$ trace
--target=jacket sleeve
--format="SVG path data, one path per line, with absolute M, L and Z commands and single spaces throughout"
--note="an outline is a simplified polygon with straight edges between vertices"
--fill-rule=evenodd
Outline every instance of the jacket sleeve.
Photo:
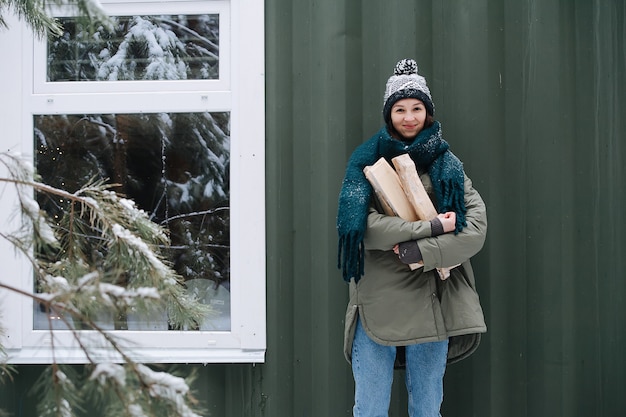
M 364 245 L 366 250 L 381 250 L 383 251 L 392 250 L 393 246 L 401 242 L 412 240 L 416 240 L 431 236 L 431 225 L 430 221 L 416 221 L 412 222 L 403 220 L 395 216 L 389 216 L 379 213 L 372 205 L 369 212 L 366 231 L 364 238 Z
M 437 268 L 454 266 L 468 260 L 482 249 L 485 241 L 487 229 L 487 218 L 485 205 L 479 193 L 473 188 L 471 180 L 466 175 L 464 183 L 467 225 L 459 234 L 448 233 L 433 237 L 419 239 L 417 243 L 422 254 L 425 271 Z

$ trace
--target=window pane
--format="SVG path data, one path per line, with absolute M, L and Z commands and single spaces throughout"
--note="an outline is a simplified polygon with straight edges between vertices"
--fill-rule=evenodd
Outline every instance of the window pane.
M 176 271 L 184 278 L 186 287 L 203 302 L 212 305 L 214 313 L 197 327 L 201 330 L 230 330 L 230 212 L 229 171 L 230 151 L 229 112 L 213 113 L 196 113 L 46 115 L 34 117 L 36 169 L 43 182 L 73 193 L 95 177 L 116 185 L 115 190 L 131 199 L 156 222 L 167 227 L 171 240 L 168 256 Z M 145 330 L 168 330 L 167 317 L 157 311 L 149 317 L 110 317 L 103 311 L 101 328 Z M 52 218 L 58 218 L 67 206 L 64 202 L 41 197 L 39 204 Z M 49 328 L 48 319 L 36 307 L 35 328 Z M 80 328 L 80 323 L 74 323 L 75 327 Z
M 135 80 L 198 80 L 219 79 L 219 14 L 200 15 L 154 16 L 131 16 L 113 17 L 115 31 L 111 32 L 100 26 L 92 30 L 77 18 L 59 18 L 64 27 L 64 33 L 61 37 L 48 39 L 47 80 L 51 82 L 64 81 L 112 81 Z

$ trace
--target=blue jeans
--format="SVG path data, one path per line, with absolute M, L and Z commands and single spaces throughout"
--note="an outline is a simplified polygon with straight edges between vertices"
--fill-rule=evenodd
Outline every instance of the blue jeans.
M 396 347 L 379 345 L 366 335 L 359 317 L 352 347 L 352 367 L 355 384 L 355 403 L 353 409 L 353 417 L 387 417 L 390 403 Z M 447 358 L 448 340 L 410 345 L 406 346 L 406 385 L 408 393 L 408 409 L 410 417 L 440 417 L 440 409 L 443 399 L 443 380 Z

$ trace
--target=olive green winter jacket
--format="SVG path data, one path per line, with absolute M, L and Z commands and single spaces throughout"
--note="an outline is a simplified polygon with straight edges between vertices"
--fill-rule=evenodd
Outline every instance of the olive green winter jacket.
M 480 334 L 486 332 L 486 326 L 476 287 L 470 258 L 479 252 L 485 242 L 487 221 L 485 205 L 478 192 L 473 188 L 471 180 L 466 176 L 464 182 L 467 226 L 458 234 L 448 233 L 431 238 L 430 221 L 407 222 L 397 217 L 383 215 L 375 208 L 371 206 L 364 240 L 365 248 L 365 273 L 356 285 L 353 278 L 350 283 L 350 298 L 346 313 L 344 347 L 345 358 L 350 362 L 356 318 L 360 317 L 364 328 L 370 338 L 380 344 L 398 346 L 449 339 L 448 363 L 452 363 L 468 356 L 476 349 L 480 340 Z M 424 267 L 412 271 L 409 266 L 401 262 L 392 249 L 395 244 L 416 239 L 423 258 Z M 436 268 L 458 265 L 447 280 L 440 280 Z M 429 195 L 432 190 L 432 185 L 427 174 L 420 174 L 422 181 Z

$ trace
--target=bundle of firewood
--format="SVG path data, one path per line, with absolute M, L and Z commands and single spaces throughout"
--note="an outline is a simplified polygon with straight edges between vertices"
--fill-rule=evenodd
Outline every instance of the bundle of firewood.
M 371 184 L 386 215 L 397 216 L 407 221 L 428 220 L 435 218 L 438 214 L 419 177 L 415 164 L 408 154 L 403 154 L 392 159 L 395 169 L 382 157 L 374 164 L 364 168 L 364 174 Z M 440 278 L 445 279 L 449 277 L 451 269 L 457 266 L 442 268 L 437 268 Z M 413 270 L 422 267 L 422 263 L 408 265 Z

